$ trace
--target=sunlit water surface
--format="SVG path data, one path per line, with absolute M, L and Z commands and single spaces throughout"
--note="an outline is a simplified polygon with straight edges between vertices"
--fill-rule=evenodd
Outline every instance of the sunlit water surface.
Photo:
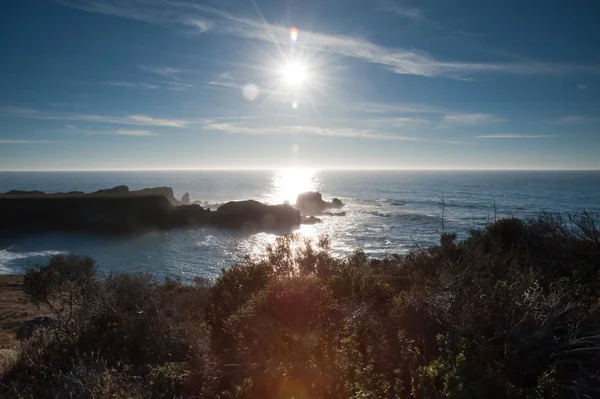
M 600 172 L 459 172 L 409 171 L 324 171 L 292 169 L 274 171 L 71 172 L 34 172 L 0 173 L 0 192 L 16 189 L 61 192 L 76 190 L 87 192 L 123 184 L 135 189 L 158 186 L 171 186 L 179 199 L 187 191 L 192 199 L 219 203 L 231 200 L 254 199 L 271 204 L 295 201 L 297 194 L 306 191 L 321 191 L 327 200 L 337 197 L 347 204 L 345 217 L 324 216 L 322 224 L 301 227 L 296 231 L 299 235 L 313 239 L 323 235 L 329 236 L 334 254 L 344 256 L 359 248 L 373 256 L 407 252 L 416 245 L 430 245 L 438 242 L 440 230 L 440 201 L 442 194 L 445 202 L 445 229 L 457 232 L 463 238 L 470 226 L 481 226 L 494 218 L 508 215 L 530 216 L 542 210 L 565 213 L 584 210 L 600 212 Z M 245 255 L 260 256 L 267 245 L 275 240 L 276 234 L 251 234 L 208 228 L 194 228 L 156 232 L 138 236 L 119 237 L 77 234 L 14 235 L 0 238 L 0 273 L 17 273 L 58 253 L 86 254 L 96 258 L 102 272 L 149 270 L 158 276 L 174 276 L 187 281 L 196 276 L 214 278 L 222 268 L 232 265 Z

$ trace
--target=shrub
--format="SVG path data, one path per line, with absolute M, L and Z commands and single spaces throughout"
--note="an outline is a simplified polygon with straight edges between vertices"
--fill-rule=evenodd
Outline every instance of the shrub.
M 250 259 L 223 271 L 213 284 L 200 279 L 190 286 L 168 278 L 160 283 L 147 274 L 121 274 L 98 277 L 89 258 L 59 257 L 25 275 L 25 290 L 34 303 L 47 306 L 61 319 L 61 327 L 51 333 L 38 334 L 25 344 L 9 370 L 0 377 L 0 392 L 23 398 L 59 397 L 68 393 L 70 397 L 197 398 L 474 398 L 591 398 L 600 395 L 600 247 L 597 216 L 584 213 L 565 219 L 547 213 L 530 220 L 502 219 L 470 234 L 460 242 L 454 234 L 442 233 L 439 246 L 418 249 L 405 255 L 372 260 L 359 250 L 344 260 L 333 257 L 325 238 L 315 246 L 295 236 L 280 237 L 259 260 Z

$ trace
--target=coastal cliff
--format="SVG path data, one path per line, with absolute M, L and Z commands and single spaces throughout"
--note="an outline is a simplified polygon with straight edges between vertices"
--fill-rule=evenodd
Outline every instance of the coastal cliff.
M 113 189 L 109 189 L 87 194 L 83 193 L 49 194 L 37 192 L 11 192 L 0 195 L 0 234 L 25 232 L 72 231 L 99 233 L 127 233 L 187 226 L 210 226 L 258 231 L 274 229 L 290 229 L 301 224 L 302 220 L 299 211 L 288 205 L 266 205 L 253 200 L 230 202 L 213 211 L 195 204 L 189 205 L 177 205 L 181 202 L 175 199 L 172 189 L 167 187 L 130 191 L 125 185 Z

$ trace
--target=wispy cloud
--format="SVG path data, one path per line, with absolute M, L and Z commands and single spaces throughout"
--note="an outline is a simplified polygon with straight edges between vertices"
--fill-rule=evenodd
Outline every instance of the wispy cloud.
M 553 124 L 582 124 L 597 120 L 600 118 L 588 117 L 590 116 L 572 115 L 568 115 L 570 116 L 566 116 L 558 118 L 552 121 Z
M 127 118 L 138 123 L 142 125 L 157 126 L 162 126 L 177 127 L 181 128 L 186 126 L 185 121 L 176 119 L 166 119 L 154 118 L 150 116 L 144 115 L 132 115 Z
M 155 84 L 143 83 L 123 82 L 116 81 L 112 82 L 108 82 L 108 85 L 113 86 L 119 87 L 134 88 L 153 89 L 157 89 L 161 86 Z
M 304 50 L 325 52 L 356 59 L 382 66 L 395 73 L 433 77 L 437 76 L 462 79 L 472 74 L 491 73 L 525 74 L 600 74 L 600 68 L 595 65 L 581 65 L 559 64 L 524 60 L 520 61 L 485 63 L 438 60 L 425 52 L 382 46 L 362 38 L 342 35 L 331 35 L 314 32 L 302 32 L 302 39 L 297 46 Z M 97 0 L 58 0 L 61 4 L 86 11 L 111 15 L 154 23 L 196 28 L 200 32 L 205 32 L 208 26 L 218 33 L 278 44 L 287 44 L 289 34 L 288 27 L 266 23 L 255 19 L 239 17 L 232 14 L 202 5 L 183 1 Z M 178 72 L 165 68 L 147 68 L 155 73 L 176 76 Z M 418 15 L 418 13 L 406 11 L 407 14 Z
M 451 113 L 446 115 L 442 119 L 442 124 L 447 125 L 475 126 L 486 124 L 502 122 L 506 120 L 490 114 L 478 113 L 468 113 L 464 114 L 458 113 Z
M 165 85 L 167 90 L 174 91 L 184 91 L 189 89 L 194 88 L 194 86 L 190 84 L 179 82 L 175 82 L 161 81 L 157 83 L 160 83 L 164 85 Z
M 559 137 L 555 135 L 547 135 L 525 134 L 491 134 L 489 135 L 484 135 L 474 136 L 475 138 L 486 139 L 531 139 L 546 138 Z
M 59 4 L 84 11 L 97 13 L 135 20 L 141 21 L 153 24 L 165 25 L 188 24 L 188 20 L 179 10 L 172 8 L 178 4 L 169 0 L 160 1 L 144 0 L 109 0 L 105 1 L 99 0 L 53 0 Z M 212 21 L 199 19 L 196 19 L 193 24 L 195 33 L 202 33 L 208 31 L 213 26 Z
M 121 129 L 114 130 L 112 129 L 105 129 L 99 130 L 82 128 L 72 125 L 66 125 L 66 128 L 70 130 L 71 132 L 79 134 L 92 135 L 112 135 L 133 136 L 137 137 L 148 136 L 156 136 L 157 134 L 152 132 L 149 130 L 143 130 Z
M 154 133 L 153 133 L 148 130 L 127 130 L 121 129 L 116 131 L 118 135 L 135 136 L 154 136 L 158 134 Z
M 352 107 L 365 112 L 377 114 L 398 113 L 413 113 L 418 114 L 443 113 L 447 112 L 445 110 L 435 107 L 422 104 L 404 103 L 362 103 L 353 105 Z
M 576 87 L 578 90 L 583 91 L 587 90 L 588 89 L 588 85 L 584 84 L 578 84 Z
M 406 6 L 403 2 L 397 1 L 388 0 L 384 1 L 381 1 L 380 10 L 394 13 L 402 17 L 410 19 L 418 22 L 427 20 L 426 19 L 422 10 L 415 7 Z
M 176 80 L 180 80 L 182 79 L 178 76 L 184 72 L 182 69 L 171 67 L 154 67 L 142 65 L 137 65 L 141 70 L 149 72 L 153 74 L 159 75 L 170 78 Z
M 272 127 L 251 127 L 238 124 L 224 123 L 215 123 L 209 122 L 203 128 L 207 130 L 218 131 L 235 134 L 262 135 L 307 135 L 324 136 L 344 138 L 351 138 L 368 139 L 414 141 L 419 140 L 416 138 L 396 135 L 384 133 L 368 129 L 342 128 L 335 128 L 304 125 L 283 125 Z
M 35 115 L 39 113 L 39 111 L 33 109 L 21 107 L 9 106 L 0 106 L 0 114 L 6 114 L 19 115 L 28 116 Z
M 168 80 L 155 80 L 157 81 L 152 83 L 156 85 L 161 85 L 168 90 L 175 91 L 184 91 L 194 87 L 193 85 L 184 82 L 180 75 L 186 72 L 185 70 L 177 68 L 171 67 L 154 67 L 142 65 L 138 65 L 138 68 L 149 73 L 153 75 L 157 75 L 163 79 L 170 79 Z
M 177 119 L 156 118 L 151 116 L 136 114 L 122 117 L 87 114 L 64 114 L 52 113 L 34 110 L 22 111 L 25 109 L 15 109 L 15 107 L 0 107 L 0 114 L 32 119 L 59 120 L 63 120 L 100 123 L 130 125 L 157 126 L 181 128 L 186 127 L 188 123 L 195 123 L 191 121 Z
M 198 33 L 203 33 L 208 31 L 213 28 L 214 24 L 212 21 L 195 19 L 193 20 L 188 20 L 184 21 L 184 23 L 193 27 L 195 32 Z

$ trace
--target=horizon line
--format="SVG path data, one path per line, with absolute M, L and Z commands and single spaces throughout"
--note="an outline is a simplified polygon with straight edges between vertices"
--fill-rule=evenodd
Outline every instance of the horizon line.
M 537 171 L 582 171 L 600 171 L 600 168 L 567 168 L 559 169 L 529 168 L 436 168 L 352 168 L 326 167 L 322 168 L 304 167 L 257 167 L 255 168 L 156 168 L 106 169 L 102 168 L 94 169 L 0 169 L 0 173 L 23 172 L 176 172 L 199 171 L 272 171 L 298 169 L 320 171 L 436 171 L 440 172 L 449 171 L 490 171 L 512 171 L 516 172 Z

